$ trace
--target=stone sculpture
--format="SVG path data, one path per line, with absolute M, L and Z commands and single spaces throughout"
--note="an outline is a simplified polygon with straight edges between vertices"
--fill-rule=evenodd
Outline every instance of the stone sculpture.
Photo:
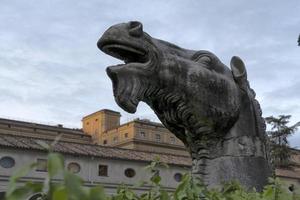
M 184 143 L 191 155 L 193 161 L 192 172 L 193 176 L 199 177 L 210 187 L 218 186 L 224 181 L 237 180 L 248 188 L 255 188 L 260 191 L 267 182 L 267 178 L 271 175 L 266 147 L 265 123 L 261 115 L 260 105 L 255 98 L 255 92 L 250 88 L 244 63 L 239 57 L 233 56 L 230 64 L 231 70 L 227 67 L 211 52 L 202 50 L 198 51 L 184 49 L 167 42 L 153 38 L 143 31 L 141 22 L 133 21 L 115 25 L 109 28 L 98 41 L 97 45 L 103 52 L 122 60 L 126 63 L 108 67 L 106 72 L 112 81 L 115 99 L 118 105 L 129 113 L 134 113 L 140 100 L 146 102 L 154 111 L 163 124 Z

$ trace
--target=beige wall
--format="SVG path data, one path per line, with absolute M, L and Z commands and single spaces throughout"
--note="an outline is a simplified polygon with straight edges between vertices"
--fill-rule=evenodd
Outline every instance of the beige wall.
M 120 124 L 120 114 L 116 112 L 107 110 L 101 110 L 85 117 L 82 120 L 82 125 L 84 133 L 91 135 L 95 143 L 101 144 L 103 140 L 102 139 L 102 135 L 105 131 L 118 127 Z
M 102 110 L 87 116 L 82 119 L 84 132 L 92 136 L 94 140 L 97 144 L 125 148 L 165 153 L 166 152 L 174 154 L 185 155 L 189 155 L 185 149 L 183 143 L 165 128 L 161 124 L 143 120 L 136 120 L 120 125 L 120 114 L 116 112 L 112 111 Z M 142 140 L 144 143 L 137 142 Z
M 100 137 L 100 133 L 101 133 L 103 128 L 102 125 L 103 123 L 104 125 L 104 119 L 101 113 L 99 112 L 98 112 L 86 117 L 82 119 L 82 125 L 84 133 L 85 133 L 92 136 L 93 140 L 98 141 Z
M 145 171 L 144 167 L 148 165 L 148 162 L 143 162 L 131 160 L 117 160 L 93 157 L 86 157 L 80 156 L 80 157 L 69 155 L 65 155 L 65 163 L 66 167 L 70 162 L 75 162 L 80 164 L 82 170 L 77 174 L 83 178 L 85 185 L 93 185 L 100 184 L 104 186 L 109 193 L 113 193 L 120 184 L 123 183 L 130 186 L 134 185 L 140 181 L 145 180 L 149 180 L 150 175 Z M 25 155 L 23 150 L 1 149 L 0 158 L 4 156 L 10 156 L 14 158 L 16 163 L 15 167 L 8 169 L 2 168 L 0 165 L 0 192 L 5 190 L 7 186 L 9 177 L 18 169 L 26 164 L 31 163 L 35 161 L 39 158 L 46 158 L 46 154 L 41 152 L 27 151 Z M 166 189 L 172 190 L 176 187 L 178 183 L 174 179 L 175 173 L 184 173 L 188 171 L 188 167 L 177 166 L 175 165 L 170 165 L 170 169 L 162 168 L 160 170 L 160 174 L 163 178 L 162 185 L 166 187 Z M 42 182 L 46 176 L 46 172 L 38 172 L 34 170 L 27 175 L 22 179 L 24 181 L 29 180 Z M 98 164 L 107 165 L 108 167 L 108 176 L 104 177 L 98 176 Z M 129 178 L 124 175 L 124 169 L 131 168 L 135 170 L 136 174 L 133 178 Z M 138 191 L 142 191 L 150 188 L 147 187 L 136 187 L 135 190 Z
M 65 155 L 65 166 L 72 162 L 80 163 L 81 171 L 77 174 L 84 179 L 84 185 L 91 186 L 99 184 L 103 186 L 108 193 L 114 193 L 117 187 L 122 183 L 123 183 L 129 186 L 133 186 L 140 181 L 149 179 L 149 173 L 143 168 L 150 163 L 131 160 L 117 160 L 93 157 L 89 157 Z M 27 150 L 25 155 L 23 150 L 2 148 L 0 152 L 0 158 L 4 156 L 9 156 L 15 159 L 16 164 L 13 168 L 7 169 L 0 167 L 0 193 L 6 190 L 8 184 L 9 178 L 16 170 L 25 165 L 34 162 L 39 158 L 45 158 L 47 157 L 46 153 Z M 170 165 L 169 169 L 161 168 L 160 173 L 163 179 L 162 184 L 167 190 L 173 190 L 178 184 L 174 179 L 175 172 L 184 174 L 190 170 L 189 167 Z M 31 172 L 20 180 L 19 185 L 25 181 L 29 181 L 43 182 L 43 180 L 46 176 L 46 172 L 39 172 L 32 170 Z M 292 184 L 294 184 L 296 188 L 300 188 L 300 179 L 289 177 L 280 177 L 286 184 L 286 189 Z M 98 166 L 99 164 L 108 166 L 108 176 L 104 177 L 98 176 Z M 124 169 L 131 168 L 136 171 L 136 176 L 132 178 L 129 178 L 124 175 Z M 135 191 L 140 192 L 147 190 L 150 187 L 134 187 Z M 60 180 L 60 177 L 56 178 Z
M 111 146 L 147 151 L 159 152 L 162 153 L 169 153 L 181 155 L 189 155 L 184 146 L 183 143 L 166 129 L 165 128 L 146 125 L 141 124 L 134 121 L 121 126 L 119 128 L 110 130 L 103 133 L 100 140 L 100 144 L 104 144 L 103 141 L 106 141 L 106 145 Z M 160 140 L 158 140 L 156 135 L 160 135 Z
M 177 138 L 176 139 L 175 135 L 168 131 L 166 128 L 162 127 L 152 126 L 139 123 L 135 123 L 135 126 L 136 138 L 144 140 L 152 141 L 152 142 L 164 143 L 174 145 L 184 146 L 182 142 Z M 156 136 L 156 135 L 160 135 L 160 141 L 158 142 Z M 142 137 L 141 132 L 144 132 L 146 137 Z M 173 138 L 174 140 L 171 139 Z

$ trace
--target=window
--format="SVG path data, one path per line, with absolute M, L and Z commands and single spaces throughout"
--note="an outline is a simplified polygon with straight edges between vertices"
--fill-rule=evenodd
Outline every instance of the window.
M 176 182 L 180 182 L 182 179 L 182 174 L 180 173 L 176 173 L 174 176 L 174 178 Z
M 98 120 L 99 119 L 95 119 L 96 123 Z
M 118 142 L 118 137 L 117 136 L 113 138 L 113 142 L 116 143 Z
M 153 175 L 156 176 L 160 176 L 160 170 L 156 169 L 152 171 Z
M 89 125 L 89 122 L 87 122 L 86 125 Z
M 15 166 L 15 161 L 12 157 L 6 156 L 4 158 L 3 156 L 0 160 L 0 166 L 4 168 L 11 168 Z
M 98 171 L 98 175 L 101 176 L 108 176 L 108 166 L 106 165 L 99 165 Z
M 140 136 L 141 138 L 145 138 L 146 136 L 145 132 L 140 132 Z
M 290 184 L 289 188 L 288 186 L 289 191 L 294 192 L 295 189 L 294 184 Z
M 134 169 L 130 168 L 129 168 L 125 170 L 124 173 L 126 177 L 130 178 L 134 177 L 136 173 Z
M 67 168 L 70 172 L 75 173 L 79 173 L 81 169 L 80 165 L 79 164 L 75 162 L 72 162 L 68 164 Z
M 158 134 L 155 135 L 155 140 L 158 142 L 162 141 L 161 140 L 161 136 Z
M 128 133 L 125 133 L 125 138 L 128 138 Z
M 173 144 L 175 144 L 175 137 L 171 136 L 170 138 L 170 142 Z
M 47 159 L 37 159 L 37 162 L 36 171 L 45 172 L 47 172 Z
M 107 144 L 107 140 L 104 140 L 103 143 L 104 145 Z

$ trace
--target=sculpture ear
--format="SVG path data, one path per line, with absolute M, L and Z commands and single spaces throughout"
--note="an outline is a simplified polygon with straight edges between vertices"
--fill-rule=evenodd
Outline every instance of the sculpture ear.
M 245 80 L 247 80 L 247 74 L 245 65 L 243 61 L 237 56 L 233 56 L 230 63 L 231 68 L 233 76 L 236 81 Z

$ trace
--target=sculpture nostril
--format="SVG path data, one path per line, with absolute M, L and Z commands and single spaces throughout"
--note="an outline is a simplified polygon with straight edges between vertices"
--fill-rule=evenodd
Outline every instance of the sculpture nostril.
M 137 21 L 132 21 L 130 22 L 129 23 L 129 33 L 131 36 L 138 37 L 142 36 L 143 32 L 143 27 L 142 23 L 141 23 Z
M 129 24 L 130 29 L 137 28 L 135 27 L 142 26 L 142 25 L 140 22 L 136 21 L 130 21 Z

